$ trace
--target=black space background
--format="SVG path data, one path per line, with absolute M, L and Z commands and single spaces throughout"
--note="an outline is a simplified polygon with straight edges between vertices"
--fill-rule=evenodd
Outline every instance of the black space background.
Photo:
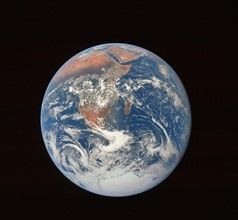
M 238 182 L 237 105 L 237 62 L 238 36 L 236 32 L 238 28 L 238 0 L 227 0 L 222 3 L 207 0 L 195 1 L 191 0 L 174 2 L 168 1 L 85 1 L 69 2 L 49 1 L 45 3 L 41 1 L 18 1 L 0 0 L 0 69 L 1 75 L 0 124 L 1 128 L 0 169 L 0 211 L 1 219 L 93 219 L 150 219 L 238 219 Z M 82 50 L 95 45 L 110 42 L 122 42 L 141 46 L 159 55 L 173 67 L 183 82 L 189 96 L 193 117 L 193 127 L 189 145 L 186 154 L 174 173 L 158 186 L 147 192 L 136 196 L 121 198 L 103 197 L 86 192 L 67 180 L 57 169 L 48 155 L 41 136 L 39 119 L 42 99 L 47 85 L 60 66 L 71 57 Z

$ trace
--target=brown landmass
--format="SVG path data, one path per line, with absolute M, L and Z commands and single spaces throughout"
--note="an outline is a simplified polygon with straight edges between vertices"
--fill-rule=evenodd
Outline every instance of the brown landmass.
M 83 74 L 87 71 L 92 72 L 96 72 L 107 75 L 107 76 L 111 81 L 110 87 L 113 87 L 117 80 L 127 73 L 130 69 L 132 65 L 125 65 L 119 64 L 121 63 L 131 61 L 137 59 L 138 57 L 136 54 L 130 53 L 118 47 L 114 46 L 110 46 L 107 50 L 103 51 L 93 51 L 88 54 L 84 54 L 80 56 L 74 58 L 64 65 L 58 72 L 54 80 L 59 80 L 65 77 L 72 76 L 77 73 Z M 103 108 L 95 102 L 91 100 L 90 105 L 86 106 L 82 106 L 80 102 L 78 108 L 78 109 L 82 114 L 86 122 L 92 130 L 98 127 L 104 127 L 106 123 L 107 118 L 110 114 L 111 107 L 113 103 L 113 100 L 109 100 L 110 103 Z M 127 101 L 125 103 L 124 112 L 126 116 L 129 113 L 131 105 L 131 102 Z M 121 62 L 119 63 L 115 61 L 111 58 L 110 53 L 114 56 Z
M 107 53 L 103 51 L 94 51 L 90 53 L 89 54 L 73 58 L 70 62 L 66 63 L 58 72 L 56 76 L 56 80 L 61 78 L 64 77 L 70 76 L 75 74 L 75 73 L 84 71 L 88 69 L 92 69 L 92 70 L 96 69 L 100 69 L 106 66 L 111 65 L 112 65 L 114 61 L 113 61 Z
M 91 109 L 90 109 L 86 107 L 79 106 L 78 108 L 79 110 L 83 115 L 86 122 L 89 126 L 89 127 L 93 129 L 97 127 L 99 127 L 101 128 L 105 126 L 105 120 L 108 115 L 109 115 L 110 109 L 104 109 L 99 111 Z
M 118 47 L 113 46 L 109 48 L 108 51 L 115 56 L 116 56 L 121 63 L 126 62 L 128 62 L 136 59 L 137 58 L 139 57 L 135 54 L 130 53 Z
M 58 80 L 64 77 L 71 76 L 75 74 L 76 73 L 82 72 L 82 73 L 87 70 L 101 70 L 101 69 L 106 67 L 115 65 L 115 61 L 111 59 L 109 53 L 113 54 L 121 63 L 126 62 L 133 60 L 135 60 L 138 56 L 135 54 L 130 53 L 118 47 L 114 46 L 110 46 L 107 50 L 103 51 L 93 51 L 87 54 L 83 54 L 80 56 L 76 57 L 72 59 L 64 65 L 61 68 L 57 73 L 54 80 Z M 129 70 L 127 69 L 131 66 L 124 65 L 119 65 L 119 68 L 123 70 Z
M 124 103 L 124 114 L 127 115 L 129 114 L 131 106 L 132 103 L 129 101 L 127 99 Z

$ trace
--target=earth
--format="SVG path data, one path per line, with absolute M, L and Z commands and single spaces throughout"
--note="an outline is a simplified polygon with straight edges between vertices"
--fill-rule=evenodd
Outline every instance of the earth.
M 132 45 L 116 43 L 110 43 L 92 47 L 77 54 L 67 61 L 57 72 L 49 84 L 44 96 L 41 111 L 41 127 L 44 143 L 51 158 L 60 171 L 70 180 L 83 189 L 100 195 L 120 197 L 142 193 L 156 186 L 171 174 L 185 153 L 189 139 L 191 128 L 191 113 L 188 98 L 182 83 L 173 69 L 161 58 L 148 50 Z

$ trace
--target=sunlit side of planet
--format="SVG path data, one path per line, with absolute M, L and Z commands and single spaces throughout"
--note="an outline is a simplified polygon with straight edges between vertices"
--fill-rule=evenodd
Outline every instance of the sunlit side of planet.
M 41 112 L 41 128 L 45 145 L 51 158 L 60 171 L 75 184 L 86 190 L 100 195 L 120 197 L 142 193 L 154 187 L 163 181 L 175 168 L 184 154 L 188 143 L 191 129 L 191 113 L 187 94 L 179 78 L 173 69 L 161 58 L 145 49 L 132 45 L 116 43 L 111 43 L 92 47 L 77 54 L 65 63 L 57 72 L 49 84 L 43 100 Z

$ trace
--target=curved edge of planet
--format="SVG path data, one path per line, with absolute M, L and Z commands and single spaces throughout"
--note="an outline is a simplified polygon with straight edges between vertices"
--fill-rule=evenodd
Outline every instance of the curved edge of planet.
M 189 100 L 185 89 L 179 77 L 172 68 L 165 61 L 155 54 L 147 50 L 137 46 L 121 43 L 108 43 L 89 48 L 77 54 L 68 60 L 54 75 L 47 88 L 42 102 L 41 113 L 41 131 L 46 148 L 52 160 L 60 171 L 70 180 L 80 187 L 88 191 L 99 195 L 115 197 L 132 196 L 146 191 L 156 186 L 166 179 L 174 170 L 184 155 L 189 141 L 192 119 Z

